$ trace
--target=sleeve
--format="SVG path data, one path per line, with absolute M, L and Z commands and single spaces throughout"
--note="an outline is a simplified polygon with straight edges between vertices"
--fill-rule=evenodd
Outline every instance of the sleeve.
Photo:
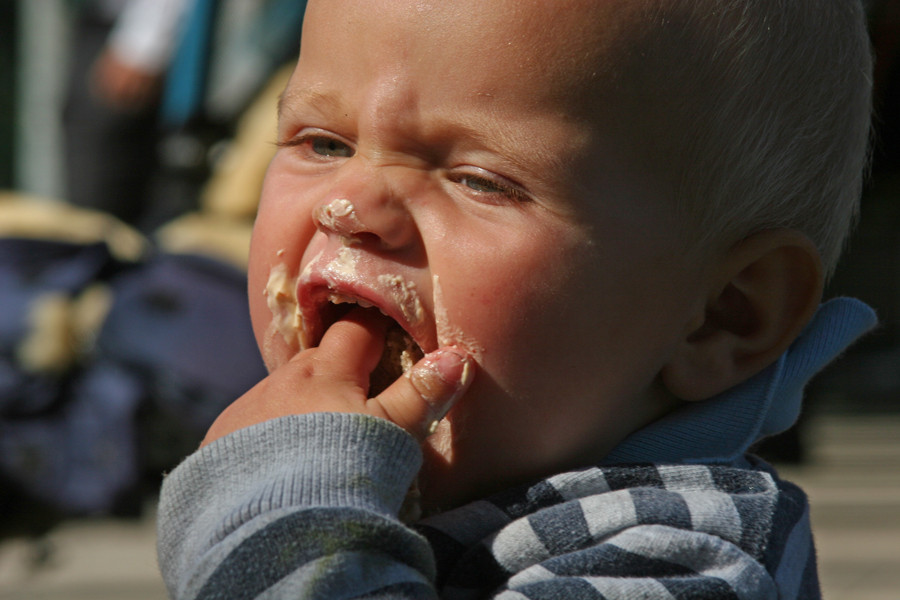
M 390 422 L 362 415 L 322 413 L 281 418 L 244 429 L 216 441 L 189 457 L 164 479 L 158 514 L 158 563 L 172 599 L 227 598 L 273 598 L 434 597 L 434 560 L 428 541 L 401 523 L 396 516 L 421 463 L 421 453 L 414 439 Z

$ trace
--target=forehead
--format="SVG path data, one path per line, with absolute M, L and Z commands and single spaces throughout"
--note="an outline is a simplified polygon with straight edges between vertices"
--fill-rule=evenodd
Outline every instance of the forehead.
M 282 132 L 289 134 L 295 123 L 320 120 L 350 138 L 378 142 L 377 148 L 409 150 L 432 158 L 444 150 L 455 149 L 490 155 L 501 172 L 539 194 L 562 200 L 560 210 L 593 210 L 591 198 L 598 189 L 633 188 L 632 179 L 641 178 L 641 186 L 653 186 L 641 171 L 629 138 L 637 145 L 648 136 L 635 136 L 628 124 L 640 112 L 635 102 L 622 102 L 616 90 L 624 76 L 623 59 L 635 51 L 633 46 L 642 0 L 442 0 L 431 3 L 401 0 L 311 0 L 305 20 L 299 64 L 282 99 Z
M 348 75 L 385 72 L 393 66 L 403 66 L 404 76 L 415 75 L 425 80 L 432 78 L 448 85 L 437 87 L 446 94 L 446 87 L 488 99 L 506 94 L 546 105 L 550 101 L 565 110 L 587 102 L 598 87 L 617 75 L 617 58 L 629 30 L 633 29 L 636 0 L 446 0 L 433 2 L 394 0 L 311 0 L 304 27 L 301 63 L 317 63 L 324 59 L 337 74 Z

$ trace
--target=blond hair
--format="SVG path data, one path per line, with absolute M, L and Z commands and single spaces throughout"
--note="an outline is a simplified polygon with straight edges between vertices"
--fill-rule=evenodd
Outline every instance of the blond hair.
M 668 130 L 653 155 L 670 163 L 665 167 L 678 203 L 696 241 L 729 245 L 756 231 L 774 228 L 790 228 L 802 231 L 817 245 L 827 273 L 832 273 L 857 213 L 864 179 L 870 128 L 872 61 L 864 11 L 860 0 L 666 0 L 652 4 L 643 17 L 654 22 L 643 49 L 634 60 L 655 60 L 656 85 L 664 88 L 655 104 L 660 114 L 650 115 L 656 129 Z M 645 91 L 649 81 L 637 85 Z

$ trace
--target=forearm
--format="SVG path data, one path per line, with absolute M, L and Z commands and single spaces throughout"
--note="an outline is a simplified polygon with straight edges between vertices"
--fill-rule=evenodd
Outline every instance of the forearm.
M 198 451 L 169 475 L 163 485 L 159 516 L 159 560 L 170 594 L 175 598 L 199 598 L 227 588 L 230 596 L 255 597 L 265 592 L 278 596 L 291 593 L 311 597 L 338 593 L 349 598 L 382 590 L 422 597 L 432 596 L 433 559 L 427 542 L 395 518 L 422 458 L 414 438 L 387 422 L 359 415 L 321 413 L 278 419 L 235 432 Z

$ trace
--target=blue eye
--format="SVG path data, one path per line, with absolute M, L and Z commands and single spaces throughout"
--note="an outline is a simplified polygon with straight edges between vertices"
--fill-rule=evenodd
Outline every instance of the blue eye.
M 314 153 L 322 156 L 331 157 L 348 158 L 354 156 L 354 150 L 346 144 L 338 140 L 331 138 L 319 136 L 308 138 L 309 147 Z
M 530 200 L 529 196 L 515 184 L 499 177 L 489 177 L 465 173 L 461 173 L 451 177 L 451 180 L 472 192 L 482 200 L 489 203 L 498 204 L 508 202 L 524 202 Z
M 323 158 L 348 158 L 354 156 L 355 150 L 348 144 L 335 137 L 318 133 L 308 133 L 286 141 L 277 143 L 279 147 L 297 148 L 308 158 L 320 159 Z
M 479 193 L 496 194 L 498 193 L 503 194 L 508 192 L 508 189 L 496 183 L 484 178 L 467 175 L 464 175 L 459 178 L 459 183 Z

